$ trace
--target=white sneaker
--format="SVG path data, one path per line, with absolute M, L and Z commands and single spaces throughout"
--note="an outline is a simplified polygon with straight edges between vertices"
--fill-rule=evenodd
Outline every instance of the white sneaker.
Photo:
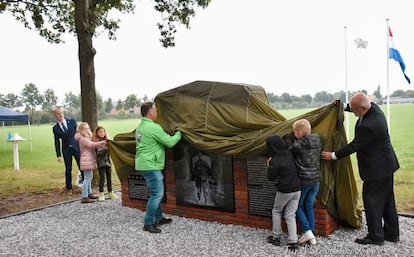
M 98 196 L 98 201 L 101 202 L 105 200 L 105 197 L 103 192 L 100 192 Z
M 114 200 L 119 198 L 113 193 L 113 191 L 109 192 L 108 193 L 109 198 L 113 200 Z
M 311 239 L 310 238 L 309 243 L 312 245 L 316 245 L 317 242 L 315 238 Z
M 301 244 L 303 244 L 309 241 L 312 244 L 316 244 L 315 236 L 313 234 L 311 230 L 309 230 L 304 233 L 303 234 L 299 239 L 298 242 Z

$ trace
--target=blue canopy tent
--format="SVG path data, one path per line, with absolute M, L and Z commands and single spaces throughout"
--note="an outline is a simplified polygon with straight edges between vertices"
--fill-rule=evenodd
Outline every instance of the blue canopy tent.
M 6 148 L 6 139 L 7 141 L 5 130 L 5 121 L 16 121 L 27 122 L 29 129 L 29 136 L 30 148 L 32 151 L 32 139 L 30 123 L 29 115 L 25 113 L 16 112 L 8 108 L 4 107 L 0 105 L 0 121 L 2 121 L 4 134 L 5 150 Z

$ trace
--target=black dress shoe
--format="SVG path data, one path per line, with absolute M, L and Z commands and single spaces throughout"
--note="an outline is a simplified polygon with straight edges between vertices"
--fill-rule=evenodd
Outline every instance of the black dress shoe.
M 150 224 L 152 225 L 144 225 L 144 226 L 143 230 L 146 231 L 150 232 L 151 233 L 160 233 L 161 231 L 161 230 L 157 228 L 154 224 Z
M 168 224 L 172 223 L 172 219 L 170 218 L 164 218 L 163 216 L 163 218 L 157 221 L 156 222 L 155 224 L 159 226 L 161 225 Z
M 356 243 L 365 245 L 369 244 L 378 245 L 382 245 L 385 243 L 382 241 L 375 241 L 370 238 L 367 236 L 363 238 L 357 238 L 355 241 Z

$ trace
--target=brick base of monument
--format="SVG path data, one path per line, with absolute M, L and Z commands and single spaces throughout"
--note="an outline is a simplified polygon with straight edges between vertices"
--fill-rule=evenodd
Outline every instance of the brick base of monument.
M 165 173 L 166 197 L 166 202 L 163 202 L 163 209 L 164 213 L 184 217 L 217 222 L 224 224 L 230 224 L 261 228 L 271 230 L 272 226 L 272 221 L 270 217 L 266 217 L 249 214 L 247 178 L 246 167 L 246 159 L 240 158 L 233 158 L 234 194 L 235 208 L 235 212 L 229 212 L 211 209 L 183 206 L 176 204 L 175 183 L 175 178 L 172 161 L 168 156 L 169 155 L 167 150 L 167 158 Z M 338 222 L 334 219 L 320 203 L 316 201 L 314 206 L 315 218 L 315 233 L 320 236 L 327 236 L 333 232 L 338 226 Z M 122 182 L 122 205 L 126 207 L 130 207 L 145 211 L 147 202 L 146 200 L 133 199 L 129 198 L 128 178 Z M 284 230 L 286 230 L 286 225 L 283 224 Z M 297 231 L 301 231 L 299 225 Z

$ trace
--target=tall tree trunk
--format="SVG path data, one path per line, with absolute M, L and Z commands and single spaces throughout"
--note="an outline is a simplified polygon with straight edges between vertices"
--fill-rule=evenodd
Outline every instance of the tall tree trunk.
M 94 56 L 95 58 L 96 51 L 93 46 L 92 38 L 95 30 L 93 19 L 93 17 L 95 10 L 95 5 L 93 0 L 74 0 L 75 4 L 75 17 L 76 31 L 78 39 L 78 55 L 80 67 L 81 96 L 82 112 L 82 120 L 87 122 L 92 130 L 97 126 L 97 103 L 95 85 Z

